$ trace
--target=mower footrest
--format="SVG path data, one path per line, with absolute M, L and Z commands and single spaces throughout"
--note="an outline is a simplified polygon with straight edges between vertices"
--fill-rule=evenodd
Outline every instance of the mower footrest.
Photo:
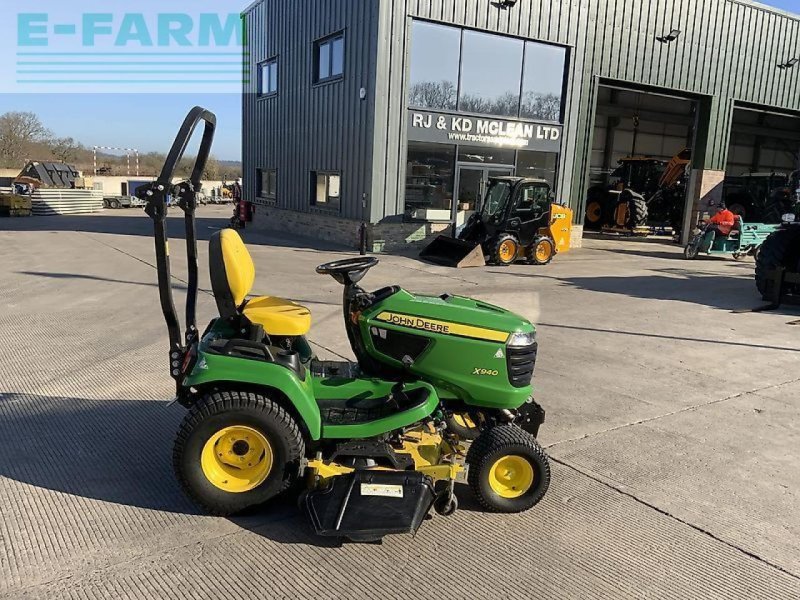
M 430 395 L 429 389 L 425 387 L 421 387 L 405 392 L 394 392 L 387 396 L 375 398 L 365 398 L 357 397 L 346 399 L 319 399 L 318 403 L 323 424 L 328 425 L 353 425 L 361 423 L 366 423 L 407 411 L 423 405 L 427 402 Z
M 311 491 L 305 496 L 304 506 L 313 527 L 318 535 L 344 537 L 356 541 L 375 541 L 388 534 L 416 532 L 434 502 L 434 488 L 430 478 L 419 472 L 358 470 L 351 473 L 332 477 L 329 487 Z

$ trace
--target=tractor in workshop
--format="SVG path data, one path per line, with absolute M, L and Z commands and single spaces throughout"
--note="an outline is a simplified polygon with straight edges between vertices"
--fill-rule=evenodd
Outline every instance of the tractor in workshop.
M 649 157 L 628 157 L 620 160 L 618 166 L 610 175 L 610 184 L 606 186 L 593 186 L 588 193 L 585 223 L 587 229 L 626 234 L 645 235 L 649 233 L 648 223 L 671 227 L 674 235 L 680 232 L 687 181 L 686 171 L 691 159 L 691 150 L 687 148 L 673 156 L 669 162 Z

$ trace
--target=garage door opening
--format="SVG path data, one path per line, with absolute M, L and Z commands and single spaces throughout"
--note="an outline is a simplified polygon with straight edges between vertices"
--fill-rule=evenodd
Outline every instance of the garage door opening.
M 694 144 L 697 118 L 697 101 L 687 98 L 623 88 L 602 83 L 599 87 L 586 204 L 585 229 L 605 232 L 663 236 L 669 239 L 680 234 L 691 173 L 691 155 Z
M 741 106 L 734 109 L 723 193 L 723 197 L 729 209 L 742 216 L 743 221 L 757 223 L 779 223 L 783 214 L 789 212 L 798 186 L 798 170 L 800 166 L 800 116 L 778 113 Z

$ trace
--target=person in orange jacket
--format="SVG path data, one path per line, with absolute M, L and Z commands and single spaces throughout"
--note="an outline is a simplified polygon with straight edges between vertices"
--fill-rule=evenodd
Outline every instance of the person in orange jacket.
M 701 251 L 708 252 L 711 248 L 717 234 L 724 236 L 728 236 L 733 229 L 736 223 L 736 215 L 728 209 L 723 201 L 719 205 L 717 210 L 706 223 L 705 231 Z

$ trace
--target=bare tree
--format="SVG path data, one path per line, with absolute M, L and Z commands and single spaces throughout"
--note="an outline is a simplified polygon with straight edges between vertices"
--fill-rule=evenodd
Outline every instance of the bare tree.
M 412 85 L 409 90 L 409 105 L 428 108 L 451 109 L 455 109 L 457 100 L 457 89 L 453 82 L 444 80 L 439 82 L 419 82 Z
M 55 138 L 50 141 L 50 151 L 55 158 L 64 163 L 68 163 L 73 162 L 78 155 L 79 151 L 83 149 L 82 145 L 74 140 L 72 137 L 67 137 L 63 138 Z
M 521 114 L 525 117 L 554 121 L 560 120 L 561 106 L 561 97 L 555 94 L 544 94 L 533 92 L 527 92 L 523 94 Z
M 0 116 L 0 160 L 7 166 L 20 166 L 30 151 L 33 144 L 45 141 L 50 137 L 50 132 L 43 124 L 35 113 L 29 112 L 9 112 Z

